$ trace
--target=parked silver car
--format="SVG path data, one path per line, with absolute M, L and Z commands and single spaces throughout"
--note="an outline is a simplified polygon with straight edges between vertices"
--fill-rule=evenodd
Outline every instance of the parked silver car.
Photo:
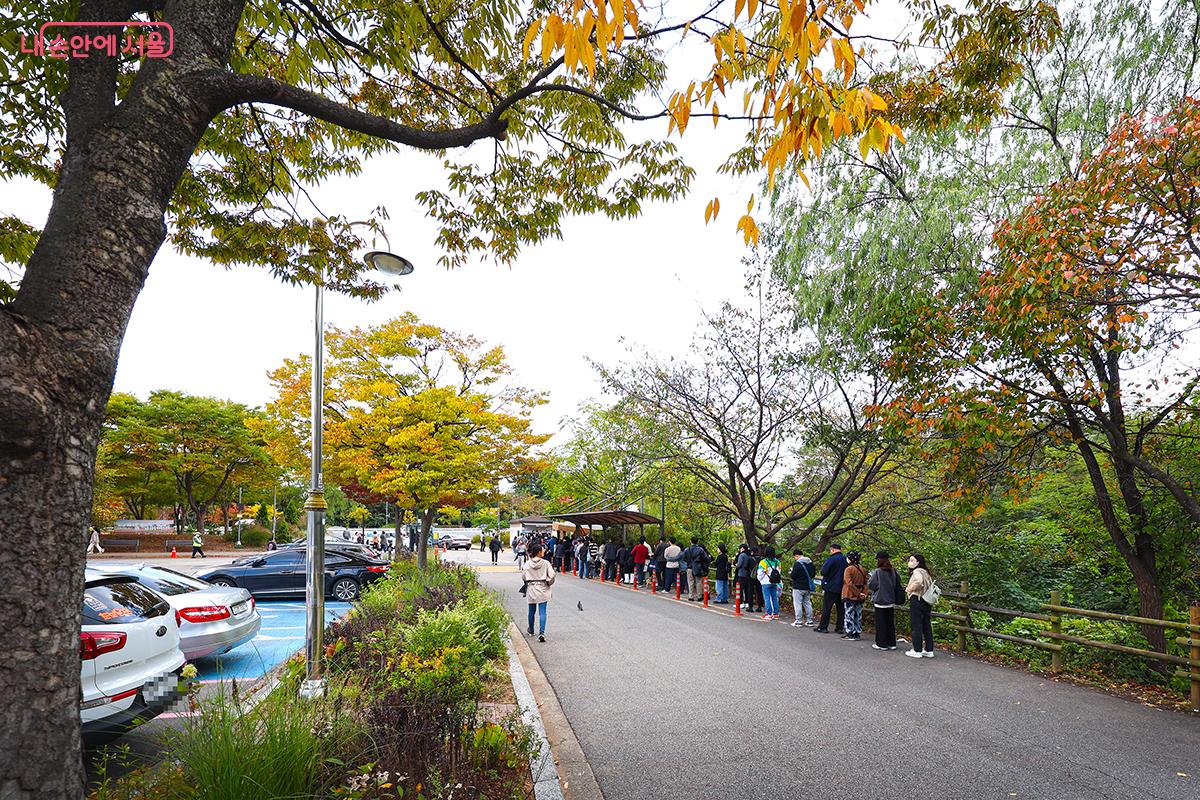
M 216 586 L 168 568 L 144 563 L 104 564 L 101 568 L 105 573 L 134 577 L 139 584 L 161 594 L 179 615 L 179 646 L 188 660 L 226 653 L 255 637 L 261 627 L 261 619 L 250 592 L 244 588 Z

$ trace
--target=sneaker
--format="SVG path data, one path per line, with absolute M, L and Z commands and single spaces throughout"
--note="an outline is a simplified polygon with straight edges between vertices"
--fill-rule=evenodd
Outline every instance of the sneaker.
M 887 650 L 889 648 L 885 648 L 873 643 L 871 647 L 876 650 L 883 651 Z
M 909 657 L 916 658 L 921 658 L 923 657 L 921 652 L 913 650 L 908 650 L 910 651 L 906 651 L 904 655 Z
M 824 629 L 817 627 L 819 628 L 813 628 L 813 632 L 815 632 L 821 634 L 828 634 L 828 630 Z
M 847 640 L 854 641 L 861 641 L 861 635 L 853 634 L 854 635 L 849 635 L 845 637 Z
M 534 631 L 532 629 L 528 629 L 527 632 L 529 636 L 533 636 L 534 635 Z
M 768 621 L 772 619 L 771 615 L 767 614 L 762 614 L 761 619 Z
M 794 627 L 803 627 L 803 623 L 797 620 L 790 624 Z
M 922 657 L 927 658 L 933 658 L 935 654 L 934 655 L 934 651 L 930 650 L 931 651 L 925 651 L 921 653 Z
M 816 622 L 810 621 L 803 623 L 808 627 L 814 627 L 815 623 Z
M 890 647 L 882 648 L 883 649 L 889 651 L 893 651 L 897 650 L 897 646 L 888 646 Z
M 544 643 L 546 640 L 544 634 L 542 634 L 538 636 L 538 641 Z

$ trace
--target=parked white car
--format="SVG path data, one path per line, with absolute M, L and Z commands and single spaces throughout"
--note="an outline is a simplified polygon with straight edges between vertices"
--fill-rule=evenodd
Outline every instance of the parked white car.
M 180 673 L 186 661 L 179 645 L 179 628 L 176 614 L 164 598 L 137 583 L 135 579 L 88 568 L 85 573 L 80 641 L 81 673 L 81 720 L 84 737 L 93 740 L 122 733 L 138 723 L 158 715 L 179 698 Z
M 126 575 L 135 578 L 139 584 L 163 596 L 180 617 L 179 627 L 180 647 L 188 660 L 223 654 L 254 638 L 261 627 L 261 619 L 250 592 L 243 588 L 217 586 L 168 568 L 144 563 L 105 564 L 100 568 L 107 573 Z

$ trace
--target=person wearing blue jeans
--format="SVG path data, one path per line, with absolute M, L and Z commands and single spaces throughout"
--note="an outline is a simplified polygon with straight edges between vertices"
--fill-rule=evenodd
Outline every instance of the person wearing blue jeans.
M 764 613 L 762 618 L 769 621 L 779 618 L 779 594 L 782 583 L 782 577 L 780 571 L 780 564 L 773 547 L 767 546 L 765 556 L 759 563 L 757 569 L 757 577 L 762 589 L 764 601 Z
M 551 564 L 542 557 L 542 548 L 534 545 L 530 550 L 530 558 L 521 569 L 528 606 L 528 620 L 527 631 L 530 636 L 534 636 L 534 627 L 535 613 L 539 621 L 538 640 L 544 643 L 547 618 L 547 607 L 551 597 L 551 588 L 555 579 L 555 573 Z

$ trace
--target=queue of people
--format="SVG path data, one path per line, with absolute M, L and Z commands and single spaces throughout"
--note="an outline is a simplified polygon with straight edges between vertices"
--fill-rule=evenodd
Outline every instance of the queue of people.
M 556 572 L 576 570 L 581 579 L 599 570 L 604 578 L 643 587 L 651 570 L 656 571 L 655 591 L 677 592 L 692 603 L 703 599 L 703 579 L 715 571 L 716 605 L 728 605 L 730 580 L 736 580 L 748 610 L 769 621 L 780 619 L 780 596 L 783 585 L 783 566 L 773 547 L 758 548 L 742 543 L 732 561 L 726 544 L 719 544 L 715 559 L 696 536 L 685 549 L 671 536 L 650 546 L 642 536 L 631 548 L 613 538 L 598 548 L 588 535 L 531 538 L 523 535 L 513 542 L 529 606 L 529 635 L 534 635 L 535 615 L 539 622 L 538 639 L 543 642 L 550 592 Z M 908 558 L 909 579 L 903 582 L 887 551 L 876 552 L 874 569 L 866 570 L 859 552 L 842 553 L 842 547 L 834 542 L 818 573 L 813 562 L 801 549 L 794 550 L 789 573 L 796 627 L 811 627 L 816 633 L 829 633 L 829 623 L 836 619 L 834 631 L 850 642 L 862 640 L 864 603 L 870 597 L 874 611 L 875 635 L 873 649 L 887 651 L 897 650 L 896 608 L 908 604 L 912 649 L 904 654 L 916 658 L 933 658 L 932 609 L 938 593 L 925 558 L 917 552 Z M 815 614 L 812 599 L 819 573 L 823 607 Z

